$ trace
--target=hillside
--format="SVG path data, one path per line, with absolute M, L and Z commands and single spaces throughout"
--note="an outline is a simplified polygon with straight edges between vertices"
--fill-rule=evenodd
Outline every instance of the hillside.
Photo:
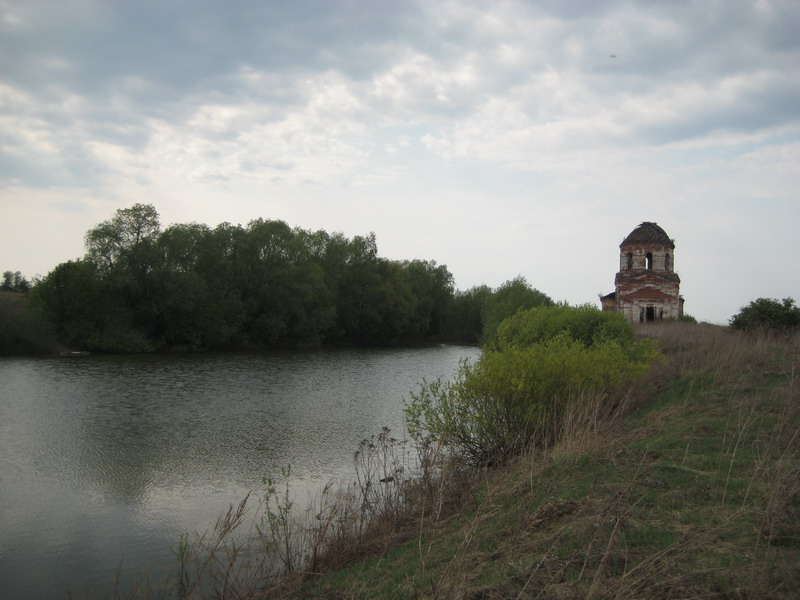
M 659 338 L 667 359 L 628 395 L 627 403 L 608 418 L 595 406 L 568 416 L 561 441 L 547 450 L 528 453 L 504 467 L 449 473 L 411 514 L 393 513 L 393 518 L 371 526 L 368 535 L 333 545 L 315 560 L 314 572 L 297 575 L 273 595 L 297 598 L 795 598 L 800 584 L 800 396 L 796 379 L 800 358 L 800 338 L 747 337 L 716 326 L 667 323 L 640 329 L 640 334 Z

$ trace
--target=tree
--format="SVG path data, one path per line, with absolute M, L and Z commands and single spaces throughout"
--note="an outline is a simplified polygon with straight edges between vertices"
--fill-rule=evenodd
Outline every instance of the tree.
M 504 283 L 488 297 L 483 312 L 483 342 L 487 343 L 492 340 L 499 325 L 503 320 L 513 315 L 519 310 L 532 308 L 536 306 L 552 306 L 554 303 L 550 297 L 529 285 L 524 277 L 519 276 Z
M 114 217 L 99 224 L 88 232 L 85 237 L 85 244 L 87 252 L 87 258 L 96 264 L 101 270 L 106 271 L 110 270 L 122 260 L 127 259 L 129 265 L 135 267 L 140 261 L 143 247 L 152 242 L 158 237 L 160 226 L 158 213 L 154 206 L 136 203 L 130 208 L 117 210 Z
M 136 303 L 136 312 L 140 316 L 139 325 L 141 331 L 158 346 L 195 348 L 203 346 L 204 328 L 204 309 L 206 302 L 206 287 L 202 277 L 197 274 L 196 269 L 199 248 L 211 232 L 206 226 L 192 223 L 184 225 L 173 225 L 157 236 L 152 245 L 146 276 L 141 276 L 141 282 L 145 285 L 146 297 L 140 296 Z
M 479 343 L 483 330 L 483 310 L 492 292 L 491 288 L 485 285 L 473 287 L 465 291 L 457 291 L 454 295 L 453 301 L 448 314 L 448 329 L 450 339 L 471 343 Z
M 30 284 L 20 271 L 13 272 L 11 271 L 7 271 L 3 273 L 3 283 L 0 287 L 3 291 L 20 292 L 24 293 L 29 291 L 31 287 Z
M 149 351 L 154 348 L 133 325 L 131 310 L 118 296 L 109 283 L 98 275 L 98 266 L 91 261 L 77 260 L 60 264 L 37 284 L 32 292 L 32 305 L 41 312 L 55 329 L 61 341 L 72 347 L 83 349 L 105 351 Z
M 781 301 L 768 298 L 759 298 L 742 308 L 740 312 L 733 316 L 729 322 L 732 328 L 739 330 L 751 331 L 760 329 L 778 331 L 786 331 L 800 328 L 800 307 L 795 306 L 793 298 L 785 298 Z
M 163 258 L 163 267 L 172 273 L 179 272 L 187 273 L 194 271 L 202 247 L 207 237 L 211 234 L 211 230 L 205 225 L 194 223 L 188 224 L 176 224 L 169 227 L 158 236 L 157 245 Z
M 7 290 L 8 293 L 0 293 L 0 356 L 15 355 L 52 354 L 58 352 L 62 349 L 58 343 L 55 332 L 31 308 L 31 294 L 17 293 L 12 290 Z
M 499 322 L 523 308 L 551 302 L 547 296 L 529 287 L 523 278 L 512 279 L 493 293 L 486 285 L 462 294 L 455 291 L 452 274 L 442 265 L 427 260 L 395 261 L 379 257 L 375 233 L 348 238 L 341 234 L 292 228 L 281 220 L 255 219 L 245 227 L 224 222 L 213 229 L 199 223 L 174 224 L 161 231 L 158 212 L 150 204 L 135 204 L 89 230 L 85 236 L 86 253 L 82 260 L 62 264 L 42 281 L 39 304 L 69 344 L 94 350 L 199 349 L 224 349 L 258 347 L 314 346 L 324 343 L 377 345 L 450 340 L 477 342 L 484 324 L 492 333 Z M 4 273 L 4 289 L 27 285 L 19 273 Z
M 129 208 L 117 210 L 112 219 L 98 224 L 85 235 L 86 254 L 85 259 L 97 266 L 97 274 L 104 282 L 120 307 L 125 309 L 132 317 L 131 326 L 136 332 L 156 345 L 160 345 L 160 305 L 163 299 L 160 293 L 157 271 L 164 257 L 157 245 L 160 231 L 159 215 L 154 206 L 138 203 Z
M 341 234 L 335 234 L 327 243 L 324 264 L 326 283 L 333 300 L 335 308 L 335 321 L 329 332 L 329 341 L 336 343 L 377 343 L 382 327 L 379 306 L 381 302 L 381 275 L 375 235 L 357 236 L 350 240 Z
M 332 322 L 333 310 L 327 298 L 322 269 L 312 259 L 302 236 L 282 221 L 257 219 L 248 224 L 243 252 L 245 277 L 242 288 L 245 313 L 245 327 L 250 340 L 258 346 L 317 346 L 322 340 L 322 334 Z
M 439 340 L 447 337 L 447 316 L 451 308 L 454 294 L 454 286 L 453 277 L 445 265 L 439 265 L 434 261 L 414 260 L 402 262 L 402 265 L 408 275 L 411 291 L 415 298 L 415 304 L 411 324 L 410 339 L 421 340 Z

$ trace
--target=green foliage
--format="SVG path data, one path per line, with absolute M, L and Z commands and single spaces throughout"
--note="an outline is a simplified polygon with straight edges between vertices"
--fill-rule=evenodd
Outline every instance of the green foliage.
M 307 578 L 287 595 L 292 598 L 345 597 L 357 588 L 359 597 L 646 598 L 688 597 L 796 598 L 800 579 L 800 486 L 798 430 L 800 415 L 796 391 L 797 335 L 757 340 L 716 326 L 662 321 L 646 332 L 659 338 L 670 363 L 637 389 L 637 410 L 603 425 L 607 410 L 569 413 L 574 428 L 552 453 L 527 453 L 507 468 L 447 471 L 430 488 L 449 490 L 430 503 L 407 511 L 408 528 L 370 527 L 369 548 L 387 539 L 381 550 L 331 573 Z M 333 550 L 341 557 L 341 544 Z
M 448 329 L 454 339 L 462 340 L 469 343 L 479 343 L 483 329 L 482 311 L 492 291 L 487 285 L 473 287 L 466 291 L 459 291 L 455 293 L 448 316 Z
M 442 340 L 448 336 L 448 318 L 454 299 L 454 287 L 453 276 L 444 265 L 439 265 L 434 261 L 413 260 L 403 262 L 402 265 L 408 276 L 408 284 L 415 299 L 414 305 L 409 326 L 413 336 L 419 339 Z
M 159 216 L 154 206 L 137 203 L 129 209 L 118 209 L 112 219 L 101 223 L 89 231 L 84 238 L 87 251 L 86 258 L 105 271 L 123 262 L 132 268 L 141 268 L 149 244 L 157 238 L 160 226 Z
M 648 339 L 635 341 L 632 326 L 620 314 L 603 312 L 591 307 L 548 306 L 518 312 L 500 324 L 495 337 L 475 364 L 462 363 L 453 383 L 425 382 L 406 407 L 406 422 L 411 435 L 419 441 L 430 435 L 450 447 L 456 455 L 470 463 L 479 464 L 506 458 L 531 444 L 540 445 L 551 443 L 558 430 L 557 423 L 569 403 L 583 397 L 607 397 L 645 374 L 660 355 L 655 341 Z
M 793 298 L 784 298 L 781 302 L 775 299 L 759 298 L 742 309 L 730 319 L 730 324 L 733 329 L 751 331 L 761 329 L 777 331 L 786 331 L 800 328 L 800 307 L 795 306 Z
M 486 298 L 482 313 L 483 326 L 482 337 L 483 343 L 490 343 L 493 339 L 500 323 L 520 310 L 527 309 L 538 306 L 552 306 L 554 303 L 550 297 L 530 286 L 524 277 L 519 276 L 506 282 Z
M 0 355 L 43 354 L 49 354 L 57 352 L 59 348 L 53 331 L 45 325 L 29 307 L 29 295 L 6 291 L 0 291 Z
M 198 223 L 174 224 L 163 230 L 155 206 L 137 203 L 91 229 L 85 236 L 86 254 L 82 259 L 61 264 L 37 284 L 34 303 L 69 347 L 98 351 L 139 352 L 166 349 L 186 350 L 282 347 L 314 347 L 323 344 L 384 345 L 452 341 L 472 343 L 491 341 L 501 321 L 521 310 L 554 304 L 550 298 L 518 277 L 493 290 L 484 285 L 459 293 L 446 266 L 427 260 L 394 261 L 379 257 L 375 233 L 347 238 L 343 234 L 293 228 L 280 220 L 256 219 L 244 226 L 222 223 L 213 229 Z M 8 285 L 23 281 L 8 271 L 6 278 Z
M 98 276 L 98 268 L 94 263 L 80 260 L 60 264 L 37 284 L 32 293 L 32 305 L 46 316 L 62 341 L 69 346 L 91 350 L 122 351 L 144 351 L 150 349 L 145 338 L 132 326 L 132 314 L 118 296 L 119 290 L 115 289 L 114 282 L 106 281 Z
M 559 306 L 549 306 L 537 307 L 516 313 L 501 323 L 490 347 L 500 350 L 513 347 L 526 347 L 539 342 L 550 339 L 563 332 L 588 347 L 603 342 L 613 341 L 625 347 L 634 342 L 634 331 L 628 320 L 620 313 L 602 311 L 590 305 L 584 305 L 579 307 Z
M 92 228 L 85 236 L 86 254 L 83 259 L 60 264 L 38 284 L 34 302 L 69 347 L 101 351 L 132 351 L 286 347 L 313 347 L 324 343 L 372 345 L 477 340 L 482 321 L 471 317 L 482 310 L 486 294 L 477 295 L 469 306 L 471 318 L 459 323 L 453 316 L 455 293 L 452 276 L 445 266 L 428 260 L 392 261 L 379 257 L 374 233 L 349 239 L 341 234 L 292 228 L 280 220 L 254 219 L 245 227 L 223 223 L 213 229 L 196 223 L 171 225 L 162 231 L 157 211 L 152 205 L 136 204 Z
M 603 395 L 616 392 L 625 384 L 645 374 L 657 352 L 652 344 L 639 347 L 639 355 L 634 358 L 618 342 L 606 341 L 587 346 L 563 332 L 550 339 L 524 347 L 510 347 L 501 351 L 486 351 L 474 365 L 463 363 L 452 383 L 425 382 L 406 408 L 407 425 L 412 436 L 419 441 L 429 434 L 449 446 L 458 456 L 472 464 L 480 464 L 503 459 L 532 444 L 540 445 L 550 443 L 556 429 L 553 425 L 568 403 L 585 394 Z

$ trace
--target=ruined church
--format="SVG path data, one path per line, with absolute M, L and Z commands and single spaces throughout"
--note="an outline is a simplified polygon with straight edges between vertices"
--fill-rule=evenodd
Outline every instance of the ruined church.
M 680 278 L 674 271 L 674 240 L 670 239 L 664 230 L 654 222 L 643 222 L 630 233 L 620 244 L 620 266 L 615 278 L 615 291 L 600 298 L 603 311 L 619 311 L 632 322 L 636 323 L 678 318 L 682 317 L 684 301 L 679 292 Z

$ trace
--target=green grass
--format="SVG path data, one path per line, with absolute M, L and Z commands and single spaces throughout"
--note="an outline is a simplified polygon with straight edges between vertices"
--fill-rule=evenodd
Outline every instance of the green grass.
M 470 472 L 461 489 L 461 497 L 435 520 L 428 514 L 411 515 L 382 535 L 363 557 L 329 572 L 299 575 L 272 595 L 301 598 L 795 598 L 800 585 L 800 396 L 795 374 L 800 366 L 798 338 L 752 338 L 704 325 L 674 324 L 648 328 L 644 333 L 660 338 L 668 362 L 655 369 L 649 380 L 633 390 L 628 412 L 603 424 L 575 430 L 547 451 L 531 452 L 503 466 Z

